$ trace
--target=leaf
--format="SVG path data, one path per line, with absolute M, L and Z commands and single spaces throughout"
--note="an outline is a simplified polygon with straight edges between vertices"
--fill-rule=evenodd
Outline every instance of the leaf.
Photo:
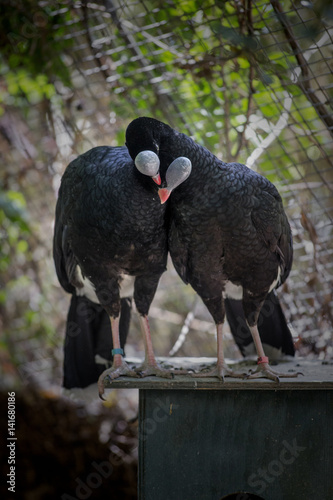
M 23 254 L 27 252 L 28 248 L 28 244 L 26 240 L 20 240 L 17 244 L 16 248 L 18 253 L 22 253 Z
M 18 223 L 22 231 L 29 231 L 29 227 L 27 213 L 25 209 L 26 205 L 25 200 L 22 194 L 18 192 L 14 191 L 10 191 L 6 193 L 0 193 L 0 210 L 2 210 L 7 218 L 12 222 Z

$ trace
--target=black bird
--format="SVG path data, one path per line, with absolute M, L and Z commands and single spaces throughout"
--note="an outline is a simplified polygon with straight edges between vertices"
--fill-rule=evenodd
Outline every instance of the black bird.
M 150 118 L 137 118 L 128 127 L 130 139 L 126 144 L 133 159 L 144 149 L 157 153 L 161 161 L 160 171 L 166 182 L 166 187 L 158 191 L 163 204 L 173 192 L 169 202 L 170 217 L 169 240 L 169 249 L 176 270 L 185 283 L 190 283 L 202 299 L 213 317 L 217 330 L 217 367 L 206 376 L 242 376 L 231 371 L 225 364 L 222 344 L 225 307 L 223 295 L 237 298 L 242 297 L 242 305 L 247 324 L 253 338 L 258 357 L 258 368 L 251 378 L 263 376 L 277 381 L 279 376 L 292 376 L 277 373 L 272 370 L 263 349 L 257 326 L 259 314 L 266 299 L 273 289 L 285 281 L 291 269 L 293 252 L 291 230 L 283 207 L 281 198 L 275 186 L 264 177 L 241 164 L 222 162 L 205 148 L 195 143 L 192 139 L 161 122 Z M 192 171 L 187 180 L 176 189 L 177 164 L 170 165 L 178 156 L 187 157 L 192 165 Z
M 170 372 L 160 367 L 156 361 L 153 350 L 148 321 L 148 312 L 161 275 L 166 270 L 167 252 L 167 235 L 165 213 L 165 207 L 160 204 L 156 184 L 160 182 L 158 157 L 153 152 L 144 152 L 136 158 L 135 165 L 129 155 L 126 147 L 110 147 L 105 146 L 94 148 L 79 157 L 69 164 L 62 178 L 56 209 L 54 243 L 54 256 L 59 280 L 63 287 L 72 293 L 85 295 L 102 305 L 110 319 L 113 344 L 113 366 L 101 374 L 99 381 L 100 394 L 104 391 L 103 381 L 106 376 L 112 379 L 124 375 L 137 376 L 156 375 L 170 377 Z M 123 350 L 119 339 L 120 300 L 122 288 L 132 281 L 134 288 L 134 300 L 139 314 L 145 349 L 145 362 L 133 372 L 123 359 Z M 127 289 L 124 296 L 128 296 Z
M 78 388 L 82 389 L 92 384 L 96 383 L 102 372 L 111 364 L 113 357 L 111 353 L 113 348 L 110 321 L 109 317 L 105 310 L 100 304 L 90 300 L 84 295 L 77 295 L 77 293 L 86 293 L 81 289 L 76 289 L 69 284 L 73 290 L 72 293 L 69 289 L 65 290 L 72 294 L 66 322 L 64 349 L 63 388 L 70 389 Z M 121 312 L 119 324 L 120 348 L 124 349 L 129 330 L 131 311 L 131 298 L 121 298 Z M 62 272 L 61 267 L 58 271 Z
M 257 325 L 264 350 L 271 360 L 280 360 L 289 356 L 293 357 L 295 354 L 295 350 L 291 331 L 290 330 L 275 290 L 274 290 L 267 295 L 260 312 Z M 226 315 L 231 332 L 236 343 L 243 357 L 255 355 L 255 348 L 250 330 L 246 322 L 241 299 L 229 298 L 225 295 L 224 300 Z

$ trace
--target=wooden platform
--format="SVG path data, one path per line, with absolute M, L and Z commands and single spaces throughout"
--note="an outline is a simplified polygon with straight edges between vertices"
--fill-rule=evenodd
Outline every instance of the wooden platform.
M 274 370 L 285 373 L 303 372 L 296 378 L 281 378 L 279 384 L 267 379 L 250 379 L 226 378 L 223 383 L 215 377 L 204 378 L 193 378 L 190 373 L 186 375 L 176 375 L 171 380 L 155 376 L 140 378 L 121 377 L 105 385 L 106 389 L 113 388 L 161 389 L 194 390 L 198 389 L 217 390 L 251 390 L 255 389 L 266 390 L 279 390 L 333 389 L 333 363 L 298 359 L 279 363 L 277 366 L 272 365 Z M 161 365 L 170 368 L 198 371 L 210 367 L 217 361 L 213 358 L 182 358 L 159 358 Z M 239 362 L 228 362 L 235 372 L 247 374 L 250 369 L 255 370 L 256 366 L 255 360 L 243 360 Z M 138 366 L 142 360 L 131 358 L 127 359 L 129 366 Z
M 333 500 L 333 365 L 303 360 L 297 360 L 276 366 L 276 371 L 287 372 L 302 371 L 304 375 L 296 378 L 283 378 L 279 384 L 266 379 L 248 380 L 226 378 L 224 383 L 214 378 L 193 378 L 189 375 L 177 375 L 171 380 L 154 377 L 140 379 L 120 378 L 107 385 L 112 388 L 139 388 L 139 472 L 138 499 L 143 500 L 221 500 L 227 498 L 238 500 L 297 500 L 304 499 Z M 162 361 L 175 367 L 199 369 L 203 365 L 212 365 L 213 359 L 176 359 Z M 243 373 L 255 367 L 255 363 L 243 362 L 233 367 Z

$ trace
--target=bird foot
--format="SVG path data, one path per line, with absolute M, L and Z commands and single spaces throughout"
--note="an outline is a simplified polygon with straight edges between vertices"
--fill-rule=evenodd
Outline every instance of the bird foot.
M 104 371 L 100 376 L 98 380 L 98 384 L 99 394 L 100 398 L 104 400 L 103 396 L 104 392 L 104 387 L 105 379 L 111 381 L 121 376 L 125 376 L 138 378 L 138 374 L 133 370 L 129 366 L 121 357 L 121 363 L 114 361 L 112 367 Z
M 217 377 L 222 381 L 224 382 L 224 377 L 244 378 L 246 375 L 234 372 L 234 371 L 229 368 L 224 364 L 217 364 L 213 369 L 207 372 L 197 372 L 193 374 L 191 374 L 191 376 L 196 378 L 211 377 Z
M 135 372 L 141 377 L 156 376 L 164 378 L 172 378 L 173 376 L 171 371 L 162 367 L 155 361 L 155 363 L 146 361 L 139 366 L 139 367 L 135 368 Z
M 246 377 L 248 379 L 267 378 L 276 382 L 280 382 L 280 378 L 294 378 L 300 375 L 304 374 L 300 372 L 288 373 L 280 373 L 273 370 L 268 363 L 259 363 L 255 371 L 250 370 Z

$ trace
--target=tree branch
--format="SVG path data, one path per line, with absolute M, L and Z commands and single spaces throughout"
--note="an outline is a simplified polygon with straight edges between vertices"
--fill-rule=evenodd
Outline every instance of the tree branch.
M 308 64 L 296 39 L 280 4 L 278 0 L 270 0 L 272 6 L 279 20 L 289 44 L 300 68 L 303 79 L 296 82 L 308 100 L 313 106 L 320 118 L 326 126 L 333 138 L 333 118 L 324 105 L 320 100 L 313 89 L 310 84 L 310 74 Z
M 233 157 L 237 158 L 244 144 L 245 132 L 248 126 L 251 113 L 252 103 L 253 99 L 253 95 L 255 91 L 253 84 L 254 76 L 254 66 L 250 63 L 248 79 L 248 93 L 247 102 L 246 119 L 243 128 L 242 132 L 239 133 L 238 138 L 238 146 L 236 151 Z M 252 15 L 252 0 L 247 0 L 246 9 L 246 23 L 248 35 L 253 36 L 254 33 Z

